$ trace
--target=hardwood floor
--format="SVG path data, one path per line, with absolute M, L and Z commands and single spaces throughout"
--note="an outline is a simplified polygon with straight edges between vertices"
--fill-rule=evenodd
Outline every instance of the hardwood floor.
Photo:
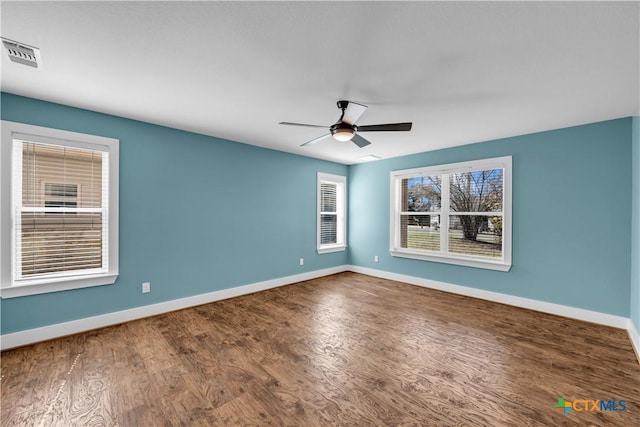
M 3 352 L 1 356 L 1 426 L 174 426 L 255 425 L 318 426 L 338 425 L 513 426 L 605 425 L 626 427 L 640 424 L 640 367 L 624 331 L 352 273 L 344 273 Z M 585 406 L 582 402 L 566 415 L 555 407 L 560 397 L 567 401 L 604 399 L 625 400 L 626 411 L 577 411 Z

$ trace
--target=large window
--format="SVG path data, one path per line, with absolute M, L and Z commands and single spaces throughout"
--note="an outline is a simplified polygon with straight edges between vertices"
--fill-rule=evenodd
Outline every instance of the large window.
M 318 173 L 318 186 L 317 190 L 318 198 L 317 207 L 318 211 L 317 240 L 317 248 L 319 254 L 324 253 L 342 251 L 346 250 L 346 178 L 342 176 Z
M 0 232 L 2 239 L 1 264 L 2 298 L 114 283 L 118 273 L 118 187 L 118 140 L 2 121 L 2 148 L 0 160 L 2 167 L 2 225 Z
M 511 267 L 511 156 L 476 161 L 396 171 L 391 172 L 391 232 L 390 253 L 396 256 L 506 271 Z

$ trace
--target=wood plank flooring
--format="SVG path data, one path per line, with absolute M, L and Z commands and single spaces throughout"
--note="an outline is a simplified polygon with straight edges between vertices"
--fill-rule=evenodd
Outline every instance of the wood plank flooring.
M 581 425 L 638 426 L 640 418 L 640 366 L 624 331 L 352 273 L 344 273 L 3 352 L 1 356 L 1 426 L 318 426 L 341 425 L 424 426 L 568 426 Z M 559 400 L 626 400 L 626 411 L 571 411 L 566 415 L 554 406 Z

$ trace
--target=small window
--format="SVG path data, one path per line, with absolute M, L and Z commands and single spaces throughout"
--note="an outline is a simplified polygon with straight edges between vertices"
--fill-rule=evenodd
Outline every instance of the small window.
M 0 274 L 2 282 L 2 298 L 114 283 L 118 273 L 117 229 L 118 225 L 118 190 L 117 186 L 118 140 L 2 121 L 2 179 L 10 182 L 10 194 L 5 194 L 6 186 L 2 191 L 2 215 L 10 219 L 10 227 L 0 229 L 3 238 Z
M 44 183 L 44 203 L 45 207 L 52 207 L 56 208 L 60 207 L 77 208 L 78 188 L 78 184 L 47 183 Z M 54 211 L 45 211 L 48 213 L 54 213 Z M 72 214 L 76 212 L 67 212 Z
M 396 256 L 507 271 L 511 265 L 511 156 L 470 162 L 396 171 L 391 173 L 392 222 L 391 227 L 391 254 Z
M 346 178 L 342 176 L 318 173 L 318 238 L 317 249 L 319 254 L 340 251 L 346 250 Z

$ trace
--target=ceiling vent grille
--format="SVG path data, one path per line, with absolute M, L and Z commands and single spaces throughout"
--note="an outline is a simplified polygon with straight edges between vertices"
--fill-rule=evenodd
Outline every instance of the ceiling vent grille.
M 8 54 L 10 60 L 14 62 L 36 68 L 41 67 L 41 63 L 40 52 L 38 48 L 21 43 L 11 40 L 2 38 L 3 45 Z

